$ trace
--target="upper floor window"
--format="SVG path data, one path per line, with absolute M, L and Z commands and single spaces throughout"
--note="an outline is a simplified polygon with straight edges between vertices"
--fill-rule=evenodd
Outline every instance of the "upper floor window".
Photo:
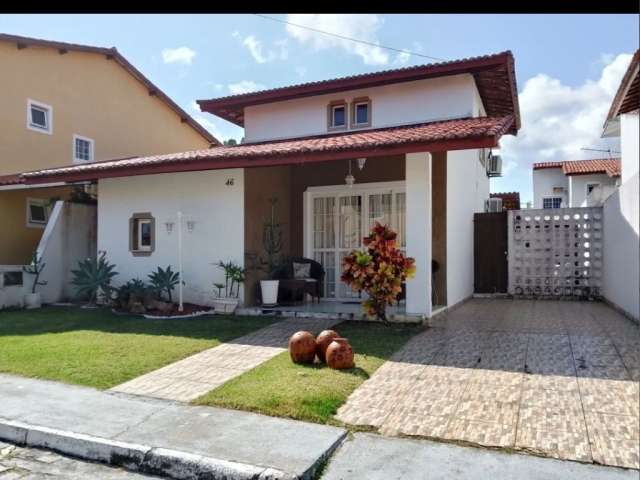
M 43 103 L 28 99 L 27 110 L 27 128 L 40 132 L 50 134 L 52 133 L 52 107 Z
M 545 197 L 547 198 L 543 198 L 543 208 L 561 208 L 562 204 L 562 198 L 560 197 Z
M 73 156 L 74 162 L 89 162 L 93 161 L 94 155 L 94 142 L 92 139 L 84 137 L 77 135 L 73 135 Z
M 351 127 L 367 127 L 371 126 L 371 100 L 366 97 L 354 99 L 352 103 L 352 110 L 351 114 L 352 122 Z
M 347 125 L 347 103 L 343 100 L 339 100 L 330 103 L 328 107 L 328 130 L 334 130 L 345 129 Z

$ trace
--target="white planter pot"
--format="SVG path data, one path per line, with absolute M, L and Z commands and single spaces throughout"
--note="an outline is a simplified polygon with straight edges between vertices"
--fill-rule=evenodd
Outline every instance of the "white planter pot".
M 213 303 L 214 311 L 217 313 L 225 313 L 229 314 L 234 312 L 238 305 L 240 299 L 234 298 L 215 298 Z
M 28 309 L 36 309 L 41 307 L 41 297 L 40 293 L 29 293 L 24 296 L 24 300 L 25 308 Z
M 277 305 L 278 290 L 279 284 L 279 280 L 261 280 L 260 283 L 261 287 L 262 299 L 263 306 L 273 306 Z

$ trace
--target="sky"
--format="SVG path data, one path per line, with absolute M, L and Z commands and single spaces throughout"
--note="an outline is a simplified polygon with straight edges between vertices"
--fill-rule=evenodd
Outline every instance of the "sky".
M 339 39 L 252 15 L 66 15 L 0 15 L 0 32 L 54 40 L 117 48 L 124 56 L 219 139 L 242 138 L 242 129 L 197 108 L 196 100 L 392 68 L 429 63 L 435 60 L 405 53 L 409 51 L 432 57 L 450 60 L 511 50 L 515 58 L 522 127 L 517 136 L 502 137 L 500 153 L 503 158 L 503 177 L 491 180 L 491 191 L 519 191 L 523 202 L 532 200 L 531 165 L 534 161 L 570 160 L 602 157 L 608 154 L 580 150 L 584 148 L 620 149 L 615 141 L 600 138 L 602 125 L 612 99 L 634 51 L 639 48 L 640 27 L 638 15 L 416 15 L 276 14 L 275 18 L 402 50 L 398 52 Z

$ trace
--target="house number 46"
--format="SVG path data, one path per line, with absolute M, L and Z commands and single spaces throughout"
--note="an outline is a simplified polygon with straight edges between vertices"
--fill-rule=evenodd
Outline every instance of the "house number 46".
M 228 186 L 233 186 L 234 184 L 234 178 L 228 178 L 226 181 L 225 185 Z

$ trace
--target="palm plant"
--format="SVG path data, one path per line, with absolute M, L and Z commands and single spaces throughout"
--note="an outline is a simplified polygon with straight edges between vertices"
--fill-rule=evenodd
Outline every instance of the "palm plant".
M 170 265 L 164 270 L 159 266 L 156 271 L 148 275 L 151 284 L 153 288 L 161 299 L 162 293 L 166 293 L 168 297 L 168 301 L 172 303 L 172 292 L 179 283 L 180 281 L 178 272 L 173 272 Z
M 233 297 L 238 298 L 240 286 L 245 281 L 245 269 L 236 264 L 232 261 L 227 262 L 219 261 L 217 265 L 220 268 L 224 271 L 225 279 L 225 284 L 214 284 L 214 287 L 218 288 L 218 295 L 219 297 L 222 289 L 224 287 L 226 297 Z M 233 293 L 235 288 L 235 294 Z
M 78 297 L 88 298 L 90 306 L 96 302 L 99 292 L 102 291 L 109 299 L 112 288 L 111 283 L 112 278 L 119 274 L 115 270 L 115 265 L 108 262 L 106 258 L 106 252 L 102 252 L 98 258 L 79 261 L 77 270 L 72 270 L 73 278 L 72 283 L 76 288 Z

